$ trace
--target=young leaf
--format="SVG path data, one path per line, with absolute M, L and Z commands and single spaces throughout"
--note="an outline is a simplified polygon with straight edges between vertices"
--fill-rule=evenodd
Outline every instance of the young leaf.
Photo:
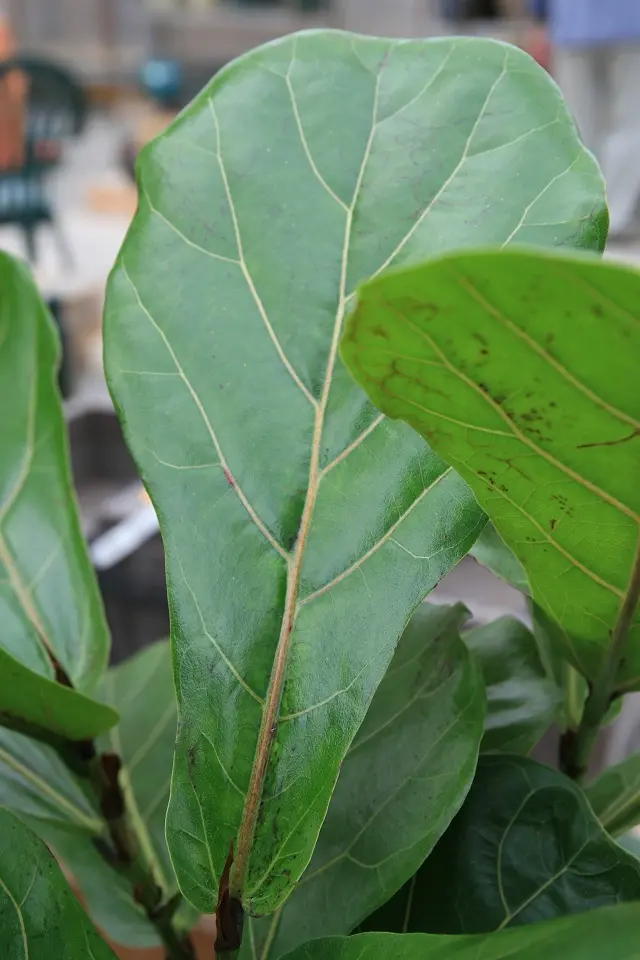
M 55 680 L 71 683 L 85 694 L 93 692 L 107 662 L 109 640 L 98 589 L 81 531 L 71 481 L 66 433 L 56 381 L 58 345 L 53 326 L 26 267 L 0 251 L 0 407 L 5 413 L 0 419 L 0 607 L 0 721 L 11 726 L 39 726 L 74 740 L 93 736 L 117 722 L 116 713 L 70 689 L 55 689 Z
M 595 817 L 581 789 L 564 775 L 524 757 L 482 757 L 470 792 L 460 813 L 412 882 L 367 922 L 367 928 L 444 933 L 476 933 L 529 924 L 571 913 L 580 913 L 597 907 L 640 898 L 640 863 L 611 839 Z
M 640 823 L 640 755 L 634 755 L 609 768 L 585 788 L 586 795 L 602 825 L 609 833 L 615 836 L 621 835 Z
M 367 934 L 346 938 L 337 937 L 312 941 L 287 955 L 287 960 L 514 960 L 598 960 L 636 960 L 638 953 L 638 927 L 640 923 L 640 904 L 628 904 L 594 912 L 486 935 L 459 937 L 421 935 Z
M 504 617 L 496 621 L 469 631 L 463 638 L 475 657 L 482 672 L 487 693 L 487 716 L 482 748 L 486 752 L 498 751 L 520 753 L 528 753 L 551 724 L 562 701 L 562 695 L 553 677 L 549 676 L 542 662 L 536 642 L 530 631 L 519 621 L 511 617 Z
M 499 536 L 493 524 L 488 523 L 479 537 L 471 548 L 470 553 L 480 564 L 488 568 L 498 577 L 504 580 L 525 594 L 529 594 L 530 590 L 525 571 L 515 555 Z
M 636 388 L 640 335 L 638 316 L 640 274 L 625 267 L 593 260 L 514 250 L 456 254 L 363 286 L 359 307 L 351 317 L 342 354 L 375 403 L 387 414 L 408 420 L 461 473 L 527 572 L 535 600 L 561 625 L 566 657 L 590 680 L 611 669 L 612 632 L 620 616 L 624 624 L 636 601 L 640 571 L 638 524 L 640 517 L 640 393 Z M 640 616 L 636 610 L 623 657 L 613 681 L 621 691 L 640 686 Z
M 483 682 L 458 633 L 469 612 L 461 605 L 442 607 L 422 604 L 414 614 L 345 759 L 311 863 L 281 912 L 261 921 L 247 920 L 252 926 L 242 955 L 250 959 L 256 950 L 263 960 L 275 960 L 288 950 L 320 934 L 348 933 L 407 880 L 430 852 L 461 805 L 474 775 L 484 716 Z
M 7 810 L 0 809 L 0 956 L 5 960 L 88 960 L 116 960 L 115 955 L 99 936 L 66 882 L 60 869 L 46 847 L 20 820 Z
M 102 819 L 75 778 L 69 772 L 55 752 L 18 734 L 0 730 L 0 803 L 15 811 L 57 854 L 77 881 L 92 919 L 116 942 L 135 947 L 151 947 L 159 941 L 141 906 L 134 901 L 129 882 L 105 862 L 95 844 L 104 840 Z M 106 674 L 97 692 L 121 712 L 120 724 L 97 744 L 104 750 L 117 749 L 125 763 L 121 775 L 129 809 L 148 865 L 166 897 L 172 896 L 177 888 L 166 847 L 164 831 L 176 722 L 176 711 L 168 642 L 154 644 Z M 193 915 L 184 918 L 193 923 Z
M 387 41 L 322 31 L 286 38 L 249 54 L 222 71 L 139 162 L 140 207 L 109 284 L 105 322 L 106 373 L 132 450 L 156 506 L 165 542 L 180 719 L 167 835 L 181 888 L 197 907 L 211 911 L 231 844 L 230 894 L 252 912 L 270 913 L 285 899 L 309 862 L 341 763 L 414 606 L 470 547 L 484 522 L 466 487 L 405 425 L 388 423 L 368 402 L 337 358 L 338 338 L 359 280 L 459 244 L 520 240 L 601 247 L 607 227 L 602 182 L 550 79 L 521 51 L 486 40 Z

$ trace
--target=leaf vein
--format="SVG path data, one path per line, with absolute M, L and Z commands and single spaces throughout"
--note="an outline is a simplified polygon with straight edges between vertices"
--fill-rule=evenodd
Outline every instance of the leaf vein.
M 636 522 L 640 524 L 640 517 L 630 508 L 592 482 L 575 471 L 536 443 L 520 430 L 515 420 L 487 393 L 471 378 L 458 369 L 429 334 L 402 312 L 394 311 L 394 313 L 416 332 L 440 358 L 449 371 L 478 395 L 509 426 L 512 436 L 560 471 L 570 477 L 573 481 Z
M 121 263 L 123 272 L 129 283 L 140 308 L 161 338 L 173 361 L 180 376 L 188 390 L 209 434 L 222 466 L 228 470 L 228 465 L 217 437 L 199 396 L 185 373 L 181 364 L 166 335 L 142 301 L 140 294 L 128 272 L 122 258 Z M 268 529 L 249 502 L 236 480 L 233 488 L 252 521 L 275 550 L 287 561 L 289 555 Z
M 218 118 L 213 101 L 210 97 L 208 101 L 216 132 L 218 149 L 216 154 L 235 234 L 241 268 L 246 282 L 264 325 L 281 361 L 294 382 L 313 407 L 317 409 L 317 401 L 303 382 L 286 355 L 271 323 L 266 310 L 248 268 L 245 257 L 239 223 L 222 155 L 221 144 L 221 133 Z
M 552 355 L 536 340 L 490 302 L 477 288 L 470 279 L 457 270 L 460 286 L 488 313 L 500 324 L 524 342 L 570 384 L 594 403 L 618 419 L 640 430 L 640 422 L 607 402 L 576 377 L 559 361 Z
M 297 43 L 297 37 L 294 37 L 293 50 L 293 58 L 290 63 L 284 78 L 291 101 L 292 109 L 298 132 L 304 152 L 313 173 L 323 188 L 332 199 L 346 212 L 348 212 L 348 207 L 329 185 L 320 172 L 312 155 L 304 130 L 296 98 L 291 79 L 292 70 L 295 63 L 295 51 Z
M 399 518 L 386 532 L 379 540 L 375 542 L 369 550 L 348 567 L 329 582 L 303 598 L 298 605 L 298 610 L 305 605 L 330 590 L 356 570 L 382 547 L 385 543 L 391 539 L 393 534 L 398 527 L 412 512 L 430 491 L 453 471 L 450 466 L 441 474 L 426 488 L 422 492 Z

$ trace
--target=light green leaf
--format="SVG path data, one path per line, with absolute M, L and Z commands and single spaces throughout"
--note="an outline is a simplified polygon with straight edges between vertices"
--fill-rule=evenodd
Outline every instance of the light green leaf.
M 587 678 L 594 680 L 608 663 L 611 634 L 630 587 L 631 571 L 638 562 L 638 523 L 640 516 L 640 392 L 636 387 L 640 337 L 640 274 L 625 267 L 593 260 L 514 250 L 456 254 L 363 286 L 359 307 L 350 320 L 342 354 L 383 412 L 408 420 L 470 484 L 480 503 L 527 571 L 535 600 L 560 624 L 566 656 Z M 636 614 L 616 682 L 622 691 L 640 686 L 640 614 Z
M 0 803 L 14 810 L 56 853 L 76 879 L 92 919 L 116 942 L 135 947 L 149 947 L 158 944 L 157 934 L 139 904 L 134 901 L 128 880 L 106 864 L 95 844 L 105 839 L 102 821 L 91 800 L 54 751 L 17 734 L 0 729 Z M 126 662 L 108 671 L 97 692 L 121 712 L 120 724 L 98 742 L 99 750 L 116 750 L 124 761 L 121 779 L 144 859 L 167 898 L 178 889 L 166 847 L 164 831 L 176 722 L 176 711 L 168 642 L 154 644 Z M 193 913 L 183 912 L 181 920 L 190 925 L 196 920 Z
M 107 663 L 109 639 L 98 589 L 81 532 L 70 475 L 67 438 L 56 380 L 59 348 L 51 321 L 26 268 L 0 251 L 0 408 L 5 412 L 0 419 L 0 569 L 0 722 L 15 726 L 37 725 L 72 739 L 91 737 L 117 722 L 114 712 L 70 689 L 55 689 L 55 679 L 66 678 L 83 694 L 92 693 Z
M 609 768 L 594 781 L 586 787 L 586 794 L 593 809 L 605 829 L 614 836 L 619 836 L 640 823 L 640 755 L 634 755 Z
M 71 740 L 79 740 L 92 738 L 113 726 L 118 720 L 118 714 L 111 708 L 61 683 L 43 676 L 0 649 L 0 726 L 26 733 L 38 738 L 46 738 L 51 734 L 53 740 L 60 737 Z M 2 597 L 0 593 L 0 618 L 2 609 Z
M 443 933 L 478 933 L 518 926 L 640 898 L 640 863 L 611 839 L 595 817 L 582 790 L 564 775 L 524 757 L 482 757 L 471 789 L 464 806 L 428 860 L 401 892 L 366 922 L 369 929 Z
M 492 571 L 495 575 L 509 583 L 525 594 L 529 594 L 529 586 L 525 571 L 513 552 L 506 545 L 497 532 L 493 525 L 489 522 L 469 552 L 478 562 Z
M 60 869 L 42 841 L 9 811 L 0 809 L 0 956 L 6 960 L 115 960 L 115 955 L 99 936 L 68 886 Z
M 482 750 L 489 751 L 528 753 L 552 723 L 562 700 L 562 694 L 553 677 L 549 676 L 542 662 L 536 642 L 530 631 L 519 621 L 511 617 L 504 617 L 496 621 L 469 631 L 463 638 L 475 657 L 482 672 L 487 694 L 487 715 Z
M 293 947 L 322 934 L 349 932 L 404 883 L 425 859 L 461 805 L 474 775 L 484 716 L 484 694 L 480 675 L 459 637 L 459 629 L 469 613 L 462 605 L 443 607 L 422 604 L 414 614 L 345 759 L 311 863 L 281 912 L 263 921 L 248 920 L 252 927 L 243 947 L 243 957 L 274 960 Z
M 638 927 L 640 923 L 640 904 L 629 904 L 585 914 L 486 935 L 461 937 L 422 935 L 367 934 L 346 938 L 338 937 L 313 941 L 287 955 L 287 960 L 481 960 L 542 960 L 636 960 L 638 953 Z
M 355 386 L 336 354 L 341 328 L 359 280 L 461 243 L 525 241 L 601 247 L 607 227 L 602 181 L 593 159 L 581 146 L 555 85 L 524 53 L 487 40 L 389 41 L 321 31 L 286 38 L 249 54 L 223 70 L 139 160 L 140 207 L 109 284 L 105 322 L 106 369 L 131 449 L 157 508 L 165 544 L 180 722 L 167 831 L 181 889 L 197 907 L 212 910 L 231 842 L 235 853 L 229 889 L 251 912 L 270 913 L 285 899 L 309 862 L 341 763 L 413 608 L 472 544 L 484 521 L 466 487 L 409 428 L 385 421 Z

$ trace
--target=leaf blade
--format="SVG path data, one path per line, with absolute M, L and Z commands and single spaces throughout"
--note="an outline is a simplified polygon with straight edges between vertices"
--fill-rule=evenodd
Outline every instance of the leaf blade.
M 637 954 L 637 926 L 640 915 L 637 905 L 630 904 L 613 908 L 606 908 L 587 914 L 532 925 L 522 929 L 511 929 L 492 934 L 460 937 L 425 935 L 363 934 L 356 937 L 316 940 L 289 954 L 287 960 L 376 960 L 380 957 L 385 960 L 476 960 L 480 956 L 485 960 L 506 960 L 516 955 L 522 960 L 538 960 L 542 954 L 550 960 L 621 960 L 634 960 Z
M 0 681 L 0 712 L 6 713 L 6 721 L 39 725 L 76 740 L 93 736 L 116 722 L 117 716 L 105 706 L 88 699 L 107 663 L 109 639 L 98 589 L 81 532 L 70 473 L 67 438 L 56 381 L 58 345 L 51 322 L 27 269 L 0 251 L 0 278 L 4 295 L 0 304 L 0 402 L 12 415 L 3 419 L 0 436 L 4 456 L 0 473 L 0 613 L 3 621 Z M 54 689 L 54 679 L 59 672 L 79 690 Z
M 446 608 L 425 604 L 418 608 L 401 639 L 392 663 L 376 692 L 364 722 L 346 756 L 310 865 L 280 914 L 260 921 L 247 920 L 252 925 L 251 940 L 244 948 L 247 958 L 256 947 L 264 960 L 274 960 L 298 945 L 317 936 L 350 932 L 410 876 L 435 845 L 460 806 L 472 780 L 483 730 L 484 695 L 481 677 L 459 637 L 459 629 L 469 613 L 461 604 Z
M 504 617 L 489 624 L 477 627 L 465 634 L 464 641 L 476 658 L 483 675 L 487 693 L 487 718 L 482 748 L 484 752 L 528 753 L 552 723 L 562 702 L 562 694 L 554 678 L 550 676 L 544 666 L 534 637 L 522 623 L 511 617 Z
M 139 948 L 159 946 L 158 934 L 133 896 L 129 882 L 107 863 L 97 848 L 106 839 L 102 817 L 89 801 L 84 790 L 53 750 L 24 736 L 0 728 L 0 804 L 14 811 L 51 848 L 74 876 L 92 920 L 116 942 Z M 157 642 L 106 673 L 98 690 L 107 703 L 121 711 L 119 725 L 98 739 L 98 750 L 109 751 L 116 748 L 123 761 L 123 787 L 148 869 L 168 900 L 178 891 L 164 836 L 176 719 L 176 711 L 168 642 Z M 193 912 L 181 907 L 175 919 L 179 927 L 196 922 Z
M 101 939 L 68 886 L 58 866 L 45 846 L 17 817 L 5 810 L 0 810 L 0 944 L 3 956 L 9 958 L 30 957 L 34 960 L 57 959 L 80 960 L 89 956 L 97 960 L 115 960 L 115 956 L 105 942 Z
M 607 769 L 594 781 L 587 785 L 585 791 L 593 809 L 605 829 L 614 836 L 618 836 L 626 832 L 640 823 L 640 757 L 634 755 Z
M 128 438 L 159 515 L 167 552 L 167 571 L 174 616 L 175 668 L 182 717 L 167 830 L 182 890 L 198 908 L 211 911 L 231 840 L 236 854 L 230 888 L 251 912 L 270 912 L 284 899 L 310 858 L 341 761 L 412 609 L 471 544 L 483 522 L 466 488 L 410 431 L 379 418 L 336 357 L 338 334 L 357 281 L 393 262 L 409 261 L 444 242 L 435 227 L 462 189 L 467 168 L 484 177 L 490 166 L 480 152 L 503 147 L 515 180 L 533 140 L 542 158 L 513 210 L 480 222 L 486 198 L 476 204 L 476 226 L 450 218 L 446 244 L 469 243 L 474 232 L 501 242 L 526 234 L 528 209 L 539 213 L 552 195 L 567 216 L 565 226 L 548 230 L 547 240 L 598 246 L 604 221 L 601 180 L 547 78 L 516 52 L 495 44 L 389 42 L 321 31 L 285 39 L 242 58 L 220 74 L 169 131 L 145 152 L 140 164 L 141 206 L 110 283 L 105 324 L 107 374 Z M 478 82 L 467 86 L 472 108 L 447 128 L 447 172 L 433 170 L 427 145 L 442 123 L 441 96 L 449 112 L 457 101 L 451 84 L 475 63 Z M 528 74 L 527 95 L 536 116 L 504 134 L 489 115 L 487 104 L 506 109 L 522 88 L 520 65 Z M 385 575 L 402 585 L 380 617 L 373 614 L 374 596 Z M 364 640 L 348 661 L 339 643 L 349 622 Z M 552 129 L 561 139 L 553 158 L 543 148 Z M 388 166 L 392 150 L 400 188 L 392 189 Z M 172 264 L 172 270 L 150 275 L 157 257 Z M 327 641 L 340 651 L 338 658 L 324 655 Z M 326 104 L 332 115 L 331 136 L 326 136 Z M 348 108 L 342 109 L 343 89 L 351 91 Z M 323 756 L 312 743 L 332 743 Z M 238 743 L 237 728 L 252 732 Z M 504 68 L 514 58 L 513 80 Z M 426 122 L 423 95 L 432 106 Z M 419 161 L 412 171 L 411 145 Z
M 589 680 L 595 678 L 608 655 L 610 635 L 626 596 L 638 542 L 638 497 L 631 480 L 637 467 L 637 434 L 629 434 L 629 425 L 640 421 L 632 391 L 633 375 L 629 347 L 639 339 L 635 312 L 638 275 L 615 265 L 530 252 L 507 251 L 455 255 L 363 288 L 363 309 L 352 317 L 349 338 L 342 349 L 357 376 L 385 411 L 403 417 L 424 433 L 467 480 L 528 573 L 535 599 L 561 626 L 566 655 Z M 368 325 L 375 313 L 374 325 L 395 340 L 383 349 L 412 356 L 395 386 L 379 387 L 392 361 L 372 346 L 371 332 L 361 331 L 371 353 L 358 359 L 354 350 L 360 322 Z M 628 643 L 629 652 L 617 678 L 621 689 L 631 689 L 638 682 L 640 621 L 637 612 Z M 437 366 L 429 368 L 432 383 L 449 396 L 448 413 L 435 392 L 426 396 L 418 367 L 431 356 Z M 414 305 L 417 318 L 406 319 L 394 296 Z M 455 332 L 444 347 L 441 307 Z M 405 403 L 401 381 L 410 373 L 415 394 Z M 429 284 L 429 320 L 420 305 L 424 279 Z M 532 378 L 531 390 L 521 390 L 521 371 Z
M 405 930 L 439 933 L 484 933 L 509 927 L 533 924 L 561 916 L 637 899 L 640 891 L 640 864 L 610 838 L 595 817 L 583 792 L 570 779 L 525 757 L 490 755 L 482 758 L 465 806 L 426 863 L 418 870 Z M 400 919 L 405 917 L 406 889 L 367 922 L 375 929 L 399 929 Z M 435 877 L 441 885 L 434 888 Z

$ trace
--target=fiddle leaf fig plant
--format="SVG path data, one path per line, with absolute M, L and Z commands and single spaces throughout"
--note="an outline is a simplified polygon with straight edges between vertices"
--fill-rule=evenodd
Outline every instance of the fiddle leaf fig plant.
M 105 368 L 127 439 L 157 510 L 165 543 L 168 589 L 173 618 L 173 654 L 180 719 L 167 824 L 168 842 L 182 891 L 203 912 L 217 903 L 227 862 L 229 899 L 256 915 L 273 913 L 291 892 L 309 863 L 342 762 L 412 610 L 471 546 L 486 522 L 467 486 L 410 428 L 383 418 L 348 374 L 336 351 L 345 319 L 353 307 L 359 281 L 460 245 L 576 242 L 598 248 L 606 229 L 600 174 L 580 144 L 557 90 L 523 52 L 490 41 L 456 40 L 397 42 L 322 32 L 287 38 L 244 57 L 221 73 L 139 160 L 140 207 L 110 279 L 105 317 Z
M 638 688 L 637 403 L 634 387 L 640 281 L 635 271 L 597 262 L 608 231 L 603 181 L 550 77 L 525 54 L 506 44 L 471 38 L 400 41 L 318 30 L 284 38 L 246 55 L 222 70 L 138 160 L 139 207 L 108 283 L 104 324 L 105 372 L 125 436 L 156 510 L 164 543 L 172 638 L 107 669 L 109 639 L 71 488 L 63 409 L 55 387 L 56 345 L 51 323 L 26 268 L 0 254 L 0 391 L 13 415 L 0 419 L 0 608 L 2 612 L 0 721 L 0 938 L 2 957 L 40 956 L 48 922 L 47 960 L 111 956 L 90 920 L 116 945 L 162 947 L 168 960 L 194 960 L 198 915 L 215 913 L 215 954 L 250 960 L 534 957 L 630 960 L 638 946 L 640 863 L 614 839 L 640 822 L 635 758 L 587 783 L 591 747 L 625 692 Z M 468 554 L 526 594 L 531 618 L 498 617 L 427 597 L 442 578 Z M 526 756 L 555 724 L 562 730 L 557 770 Z M 84 916 L 51 857 L 58 859 L 91 918 Z M 534 248 L 579 248 L 581 256 Z

